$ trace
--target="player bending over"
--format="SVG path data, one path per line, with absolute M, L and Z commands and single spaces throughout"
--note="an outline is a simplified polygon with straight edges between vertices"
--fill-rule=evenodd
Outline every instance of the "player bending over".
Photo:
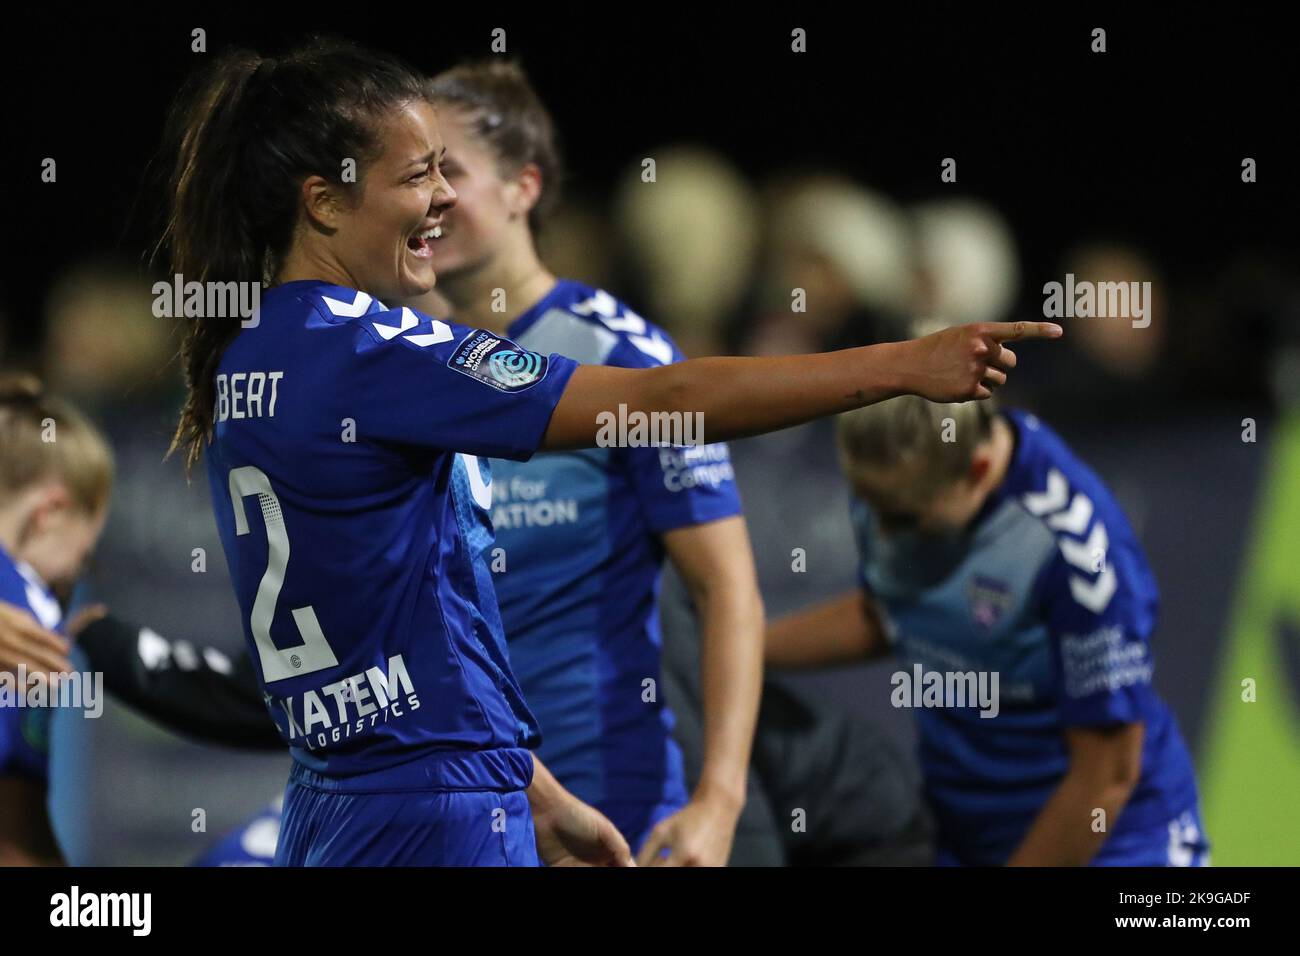
M 916 708 L 925 791 L 937 819 L 940 864 L 1197 866 L 1208 859 L 1191 762 L 1173 716 L 1153 690 L 1150 640 L 1157 614 L 1157 586 L 1129 523 L 1103 482 L 1042 421 L 1021 411 L 994 412 L 988 404 L 943 405 L 908 396 L 841 415 L 838 432 L 842 464 L 855 496 L 852 517 L 861 557 L 861 588 L 816 607 L 781 618 L 769 626 L 765 659 L 771 666 L 818 666 L 895 654 L 906 668 L 895 675 L 894 704 Z

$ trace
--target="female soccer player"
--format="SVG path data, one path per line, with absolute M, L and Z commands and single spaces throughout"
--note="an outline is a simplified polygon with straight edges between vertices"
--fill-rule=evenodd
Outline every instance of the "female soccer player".
M 13 606 L 8 613 L 27 612 L 43 627 L 45 636 L 21 662 L 57 663 L 52 672 L 66 669 L 65 648 L 54 641 L 63 616 L 55 592 L 70 588 L 103 529 L 114 469 L 108 445 L 94 426 L 67 404 L 44 394 L 39 382 L 29 376 L 0 377 L 0 602 Z M 0 695 L 0 865 L 34 865 L 63 863 L 46 810 L 49 709 L 43 706 L 18 706 L 16 695 L 28 694 L 27 682 L 17 682 L 17 673 L 4 675 L 7 687 Z M 53 693 L 50 671 L 42 671 L 47 693 Z
M 1003 340 L 1060 335 L 1051 324 L 981 325 L 947 330 L 923 339 L 808 357 L 694 360 L 639 370 L 587 364 L 528 351 L 501 337 L 383 304 L 424 294 L 433 287 L 432 244 L 457 196 L 441 172 L 444 148 L 428 82 L 394 61 L 340 43 L 318 43 L 275 60 L 240 51 L 219 59 L 172 114 L 176 155 L 165 237 L 174 273 L 213 295 L 235 283 L 267 283 L 256 322 L 208 311 L 187 326 L 183 349 L 188 395 L 174 442 L 192 463 L 205 448 L 219 530 L 265 695 L 295 755 L 277 860 L 283 863 L 536 863 L 534 842 L 546 862 L 624 859 L 627 845 L 605 818 L 566 792 L 530 753 L 538 732 L 510 670 L 482 546 L 492 532 L 478 456 L 525 459 L 534 452 L 595 446 L 605 411 L 700 413 L 716 440 L 758 433 L 911 391 L 945 401 L 987 397 L 1016 362 Z
M 942 405 L 907 395 L 841 416 L 838 431 L 843 468 L 855 494 L 852 518 L 861 552 L 861 589 L 771 624 L 765 658 L 773 666 L 817 666 L 896 653 L 909 669 L 894 674 L 894 705 L 916 708 L 926 794 L 938 821 L 939 863 L 985 865 L 1194 865 L 1207 858 L 1190 758 L 1172 715 L 1153 690 L 1150 639 L 1156 620 L 1157 586 L 1131 527 L 1106 486 L 1045 424 L 1023 411 L 995 414 L 989 405 Z
M 762 671 L 762 605 L 726 445 L 710 444 L 690 448 L 630 447 L 543 454 L 526 463 L 492 462 L 493 524 L 502 559 L 493 577 L 513 671 L 543 734 L 537 753 L 566 788 L 613 820 L 634 850 L 645 845 L 638 863 L 659 862 L 666 846 L 668 864 L 725 865 L 742 805 Z M 438 289 L 411 305 L 491 331 L 535 352 L 558 352 L 586 364 L 652 369 L 684 358 L 666 334 L 602 290 L 553 276 L 539 260 L 534 229 L 555 200 L 561 172 L 552 121 L 518 65 L 490 61 L 449 70 L 433 80 L 441 136 L 447 151 L 443 172 L 458 198 L 442 219 L 442 233 L 432 246 Z M 700 784 L 688 801 L 680 752 L 671 734 L 673 719 L 659 693 L 661 644 L 656 600 L 665 552 L 691 590 L 702 619 L 706 742 Z

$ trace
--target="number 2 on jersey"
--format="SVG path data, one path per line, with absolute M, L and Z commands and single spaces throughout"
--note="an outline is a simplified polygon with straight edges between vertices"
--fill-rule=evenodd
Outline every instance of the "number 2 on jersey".
M 270 682 L 308 674 L 338 665 L 338 661 L 323 634 L 313 608 L 309 605 L 290 611 L 303 641 L 297 646 L 281 650 L 272 641 L 270 632 L 290 553 L 290 544 L 279 501 L 266 474 L 253 465 L 232 469 L 229 475 L 229 486 L 237 536 L 250 533 L 244 499 L 255 494 L 258 498 L 268 539 L 268 562 L 257 591 L 251 614 L 250 626 L 258 650 L 264 682 Z

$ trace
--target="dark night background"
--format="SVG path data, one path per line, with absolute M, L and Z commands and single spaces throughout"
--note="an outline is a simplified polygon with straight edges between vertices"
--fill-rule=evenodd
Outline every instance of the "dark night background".
M 975 14 L 958 4 L 900 16 L 871 9 L 850 14 L 798 7 L 784 13 L 650 7 L 544 16 L 522 10 L 465 16 L 413 6 L 320 17 L 305 7 L 240 16 L 215 7 L 159 17 L 52 15 L 10 35 L 4 67 L 10 147 L 4 153 L 11 244 L 0 296 L 16 349 L 35 345 L 42 301 L 60 267 L 72 256 L 110 248 L 138 258 L 153 234 L 154 197 L 143 192 L 144 173 L 158 145 L 161 117 L 178 84 L 205 56 L 190 52 L 190 29 L 206 28 L 209 56 L 235 44 L 273 53 L 312 29 L 386 49 L 429 71 L 487 53 L 492 28 L 505 27 L 510 55 L 521 58 L 562 131 L 569 168 L 568 191 L 600 196 L 623 165 L 669 140 L 701 140 L 717 147 L 753 176 L 798 167 L 834 168 L 888 188 L 900 200 L 936 195 L 940 158 L 957 157 L 961 193 L 995 201 L 1020 234 L 1034 237 L 1021 250 L 1027 275 L 1052 270 L 1067 240 L 1096 235 L 1143 242 L 1169 273 L 1193 275 L 1227 252 L 1260 245 L 1296 253 L 1295 46 L 1293 34 L 1259 14 L 1237 13 Z M 1239 162 L 1247 154 L 1258 159 L 1260 181 L 1243 190 Z M 58 185 L 42 188 L 39 163 L 46 155 L 58 159 Z M 1094 25 L 1108 30 L 1108 53 L 1088 52 Z M 790 29 L 808 30 L 808 53 L 790 52 Z

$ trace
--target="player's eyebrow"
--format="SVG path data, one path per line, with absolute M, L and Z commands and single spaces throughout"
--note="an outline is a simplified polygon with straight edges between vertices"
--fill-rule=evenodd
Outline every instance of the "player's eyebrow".
M 420 157 L 411 159 L 408 163 L 409 166 L 426 166 L 436 157 L 440 159 L 446 154 L 446 146 L 444 145 L 439 149 L 432 150 Z

